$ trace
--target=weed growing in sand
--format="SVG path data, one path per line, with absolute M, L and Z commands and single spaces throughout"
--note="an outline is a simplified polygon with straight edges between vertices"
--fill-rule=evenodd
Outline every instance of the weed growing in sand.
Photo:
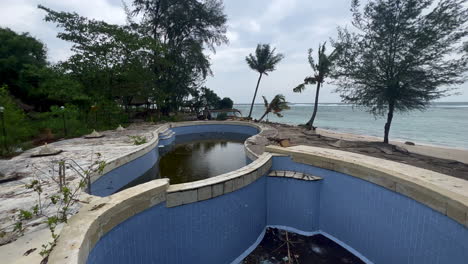
M 96 153 L 97 158 L 85 169 L 78 165 L 74 160 L 68 159 L 51 162 L 51 173 L 47 173 L 37 167 L 36 170 L 40 173 L 41 177 L 36 173 L 34 179 L 25 185 L 25 189 L 33 191 L 38 196 L 35 205 L 29 210 L 20 210 L 16 216 L 16 221 L 14 225 L 14 231 L 23 234 L 26 228 L 26 224 L 36 219 L 45 219 L 40 223 L 45 223 L 51 233 L 52 241 L 44 244 L 39 254 L 43 257 L 42 263 L 47 263 L 49 255 L 52 250 L 55 246 L 59 235 L 56 231 L 57 226 L 63 223 L 67 223 L 68 219 L 73 213 L 72 209 L 76 203 L 80 202 L 79 198 L 81 191 L 85 188 L 90 192 L 90 176 L 98 174 L 102 174 L 105 168 L 106 164 L 101 158 L 101 153 Z M 52 194 L 48 194 L 44 192 L 46 181 L 51 180 L 58 186 L 57 191 Z M 80 177 L 79 182 L 67 180 L 66 173 L 67 169 L 76 172 Z
M 128 136 L 129 138 L 133 140 L 133 144 L 136 145 L 141 145 L 147 143 L 147 138 L 143 136 Z

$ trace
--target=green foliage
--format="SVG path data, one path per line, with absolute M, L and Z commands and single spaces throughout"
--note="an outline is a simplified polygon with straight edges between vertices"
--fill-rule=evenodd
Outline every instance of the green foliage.
M 219 108 L 222 109 L 232 109 L 234 104 L 234 103 L 230 98 L 226 97 L 224 97 L 219 103 Z
M 212 90 L 206 87 L 201 87 L 200 89 L 192 92 L 192 99 L 186 105 L 193 111 L 191 112 L 199 113 L 202 108 L 215 109 L 232 108 L 233 103 L 231 99 L 226 97 L 222 99 Z M 231 107 L 225 107 L 230 106 Z
M 107 162 L 101 161 L 101 153 L 96 153 L 96 160 L 92 160 L 89 166 L 85 169 L 78 167 L 73 160 L 62 160 L 50 164 L 50 168 L 56 173 L 56 164 L 59 168 L 67 166 L 75 168 L 72 170 L 78 173 L 81 178 L 78 183 L 74 182 L 66 181 L 65 168 L 63 171 L 63 177 L 64 181 L 61 184 L 56 181 L 54 173 L 42 175 L 38 178 L 33 179 L 29 184 L 25 184 L 26 189 L 34 191 L 37 195 L 37 200 L 35 205 L 29 210 L 20 209 L 16 217 L 13 232 L 17 232 L 23 234 L 28 223 L 36 218 L 42 218 L 49 229 L 52 239 L 52 241 L 42 245 L 39 253 L 43 258 L 43 263 L 45 263 L 52 250 L 56 245 L 59 234 L 56 233 L 56 227 L 60 224 L 67 223 L 69 217 L 71 213 L 71 209 L 78 201 L 81 190 L 89 183 L 91 174 L 95 173 L 102 174 Z M 51 178 L 47 182 L 55 182 L 58 184 L 57 192 L 50 194 L 47 193 L 43 194 L 43 185 L 47 183 L 43 178 L 47 176 Z M 45 172 L 40 171 L 41 174 Z
M 0 120 L 0 131 L 1 135 L 0 142 L 2 149 L 1 153 L 6 154 L 10 152 L 14 146 L 16 146 L 22 142 L 28 140 L 34 133 L 34 131 L 28 122 L 27 117 L 21 109 L 17 106 L 15 101 L 8 91 L 6 86 L 2 86 L 4 87 L 0 87 L 0 106 L 4 107 L 4 111 L 2 116 L 3 120 Z M 5 136 L 4 131 L 6 134 Z
M 36 102 L 40 104 L 39 110 L 46 111 L 48 106 L 57 105 L 73 104 L 82 107 L 91 105 L 91 97 L 85 93 L 83 85 L 79 82 L 73 79 L 73 77 L 66 73 L 64 68 L 56 65 L 55 67 L 45 68 L 40 72 L 41 80 L 38 88 L 31 92 L 30 95 Z
M 271 49 L 270 44 L 258 44 L 254 55 L 250 54 L 246 57 L 246 61 L 250 68 L 258 72 L 259 76 L 249 112 L 248 118 L 251 118 L 251 116 L 256 97 L 258 90 L 259 85 L 263 74 L 268 75 L 268 72 L 272 72 L 276 69 L 276 65 L 284 58 L 284 54 L 275 54 L 276 48 Z
M 309 76 L 305 78 L 303 83 L 294 88 L 292 91 L 300 93 L 304 91 L 306 85 L 320 83 L 322 86 L 326 77 L 328 77 L 332 69 L 333 61 L 337 57 L 337 53 L 338 52 L 334 51 L 329 55 L 326 54 L 326 43 L 324 43 L 319 45 L 318 54 L 318 61 L 316 62 L 312 54 L 313 50 L 309 48 L 308 55 L 308 61 L 313 71 L 314 76 Z
M 285 110 L 289 110 L 290 108 L 283 94 L 278 94 L 273 98 L 271 102 L 268 102 L 268 101 L 265 96 L 262 96 L 264 101 L 265 108 L 266 108 L 265 112 L 262 116 L 258 121 L 262 121 L 265 116 L 270 113 L 272 113 L 279 117 L 283 117 L 284 116 L 280 113 Z
M 83 135 L 89 133 L 90 131 L 83 119 L 82 113 L 75 105 L 67 104 L 63 109 L 57 106 L 52 106 L 49 112 L 37 113 L 32 115 L 33 121 L 36 128 L 39 131 L 46 129 L 50 129 L 53 135 L 54 134 L 56 138 L 65 137 L 75 137 Z M 65 130 L 68 133 L 65 136 Z
M 433 100 L 446 96 L 454 85 L 463 83 L 467 77 L 463 75 L 468 69 L 468 55 L 462 51 L 463 40 L 468 36 L 468 9 L 462 0 L 441 0 L 436 3 L 432 0 L 413 0 L 403 1 L 385 0 L 368 2 L 362 12 L 359 1 L 352 1 L 353 24 L 355 28 L 351 31 L 342 28 L 338 29 L 338 37 L 332 45 L 338 50 L 336 68 L 334 74 L 338 80 L 338 89 L 344 102 L 364 107 L 377 116 L 388 115 L 384 131 L 384 142 L 388 144 L 388 137 L 394 111 L 404 112 L 417 109 L 424 110 Z
M 221 100 L 219 96 L 212 90 L 208 88 L 204 87 L 202 87 L 201 90 L 202 93 L 201 98 L 204 104 L 204 106 L 210 109 L 214 109 L 218 108 L 219 104 Z
M 207 75 L 211 74 L 209 57 L 203 53 L 206 47 L 214 51 L 216 46 L 227 43 L 227 39 L 225 35 L 227 28 L 226 23 L 227 19 L 223 11 L 223 5 L 221 0 L 200 1 L 196 0 L 179 1 L 175 0 L 133 0 L 134 9 L 130 12 L 132 17 L 139 16 L 143 18 L 140 26 L 144 29 L 145 35 L 160 42 L 164 48 L 164 57 L 167 63 L 162 67 L 153 67 L 158 77 L 155 81 L 157 92 L 155 100 L 163 113 L 178 110 L 186 98 L 194 92 L 203 82 Z
M 147 138 L 143 136 L 128 136 L 132 141 L 133 139 L 133 144 L 136 145 L 141 145 L 147 143 Z
M 215 46 L 226 42 L 226 18 L 223 12 L 222 2 L 217 0 L 202 2 L 194 0 L 183 1 L 169 0 L 135 0 L 132 8 L 125 6 L 128 24 L 124 25 L 114 25 L 101 21 L 91 20 L 74 13 L 58 12 L 40 5 L 39 8 L 47 12 L 45 20 L 55 23 L 65 31 L 58 34 L 59 38 L 73 43 L 74 55 L 61 65 L 69 71 L 71 76 L 80 81 L 86 95 L 111 100 L 116 98 L 128 109 L 131 102 L 137 97 L 146 102 L 154 102 L 161 113 L 168 114 L 181 108 L 187 98 L 211 72 L 208 56 L 204 54 L 205 46 L 213 50 Z M 135 15 L 143 19 L 138 23 L 133 20 Z
M 254 55 L 250 54 L 246 57 L 246 61 L 250 68 L 262 74 L 268 75 L 268 72 L 272 72 L 276 69 L 276 65 L 284 58 L 284 54 L 275 54 L 276 48 L 271 48 L 269 44 L 258 44 Z
M 227 113 L 223 112 L 224 113 L 219 113 L 216 118 L 216 120 L 218 120 L 222 121 L 227 120 L 228 116 L 227 117 Z
M 37 87 L 36 71 L 46 66 L 46 50 L 44 44 L 27 33 L 18 34 L 7 28 L 0 28 L 0 86 L 7 85 L 11 94 L 27 102 L 31 102 L 28 97 L 29 92 Z
M 168 117 L 171 112 L 177 112 L 187 105 L 194 110 L 202 106 L 217 108 L 221 99 L 210 90 L 201 91 L 203 98 L 188 101 L 192 95 L 199 92 L 207 75 L 211 74 L 209 58 L 205 53 L 206 48 L 214 51 L 216 46 L 227 43 L 226 32 L 226 16 L 223 12 L 223 6 L 220 0 L 201 1 L 193 0 L 184 1 L 170 0 L 135 0 L 131 7 L 124 7 L 127 14 L 127 25 L 116 25 L 83 17 L 76 13 L 58 12 L 40 5 L 38 8 L 46 12 L 45 21 L 55 23 L 61 30 L 56 37 L 71 43 L 73 55 L 65 61 L 52 65 L 46 63 L 46 50 L 43 44 L 26 33 L 18 34 L 8 29 L 0 28 L 0 85 L 7 84 L 12 97 L 8 95 L 8 99 L 29 112 L 27 116 L 9 106 L 6 114 L 17 115 L 13 120 L 16 124 L 7 124 L 7 130 L 12 129 L 14 133 L 7 133 L 8 146 L 16 145 L 39 131 L 48 135 L 52 133 L 54 138 L 79 136 L 90 132 L 91 128 L 102 130 L 114 128 L 116 124 L 128 123 L 128 117 L 132 111 L 141 111 L 142 104 L 149 113 L 155 106 L 157 112 Z M 139 109 L 135 109 L 134 101 L 141 102 Z M 1 93 L 1 97 L 6 99 L 7 94 Z M 45 141 L 53 139 L 47 136 Z M 66 106 L 63 111 L 59 106 Z M 138 22 L 133 21 L 138 16 Z M 35 140 L 30 144 L 39 142 Z
M 303 83 L 300 84 L 293 89 L 293 92 L 301 93 L 305 90 L 306 86 L 312 84 L 316 84 L 316 91 L 314 107 L 313 113 L 311 118 L 306 124 L 309 129 L 316 129 L 313 125 L 317 112 L 318 108 L 319 96 L 320 88 L 324 85 L 325 78 L 329 76 L 332 70 L 333 62 L 336 58 L 337 54 L 336 50 L 329 55 L 326 54 L 326 43 L 322 43 L 324 44 L 319 44 L 318 53 L 318 61 L 316 62 L 312 54 L 313 50 L 309 48 L 308 57 L 308 61 L 313 71 L 313 76 L 309 76 L 305 78 Z

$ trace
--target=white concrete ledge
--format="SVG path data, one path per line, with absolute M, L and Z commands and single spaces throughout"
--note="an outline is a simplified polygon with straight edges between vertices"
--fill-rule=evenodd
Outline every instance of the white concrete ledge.
M 97 199 L 90 204 L 82 208 L 79 213 L 71 218 L 61 232 L 56 246 L 53 250 L 49 258 L 49 262 L 54 264 L 85 263 L 89 254 L 99 239 L 116 226 L 131 217 L 145 210 L 166 200 L 166 190 L 169 184 L 168 179 L 158 179 L 122 191 L 113 195 Z
M 152 133 L 152 138 L 146 143 L 137 148 L 129 154 L 106 161 L 106 166 L 101 174 L 94 173 L 91 177 L 91 182 L 94 182 L 105 174 L 142 156 L 153 150 L 158 145 L 160 137 L 159 138 L 159 133 L 166 133 L 170 128 L 179 127 L 201 125 L 232 125 L 249 126 L 258 129 L 259 133 L 247 139 L 244 143 L 247 157 L 251 160 L 257 159 L 260 154 L 264 152 L 264 148 L 268 142 L 267 137 L 274 136 L 278 133 L 276 129 L 266 125 L 257 123 L 240 121 L 191 121 L 187 122 L 178 122 L 165 124 L 155 129 Z M 264 144 L 257 144 L 260 142 Z M 170 135 L 173 136 L 174 132 Z
M 419 168 L 405 164 L 344 151 L 307 146 L 297 146 L 286 148 L 275 146 L 267 146 L 266 151 L 287 155 L 292 157 L 293 161 L 339 172 L 353 176 L 373 183 L 411 198 L 451 218 L 459 223 L 468 227 L 468 181 L 428 170 Z
M 261 155 L 254 161 L 248 165 L 234 171 L 210 178 L 193 182 L 171 185 L 169 186 L 168 190 L 166 206 L 169 207 L 173 207 L 209 199 L 238 190 L 255 181 L 259 178 L 267 173 L 271 167 L 272 163 L 271 159 L 272 155 L 268 153 L 265 153 Z
M 91 175 L 91 182 L 93 183 L 103 175 L 140 157 L 146 154 L 152 150 L 156 147 L 159 141 L 159 133 L 167 129 L 168 125 L 164 125 L 159 127 L 152 132 L 152 137 L 147 143 L 143 144 L 130 153 L 126 155 L 119 157 L 106 161 L 106 166 L 101 174 L 94 173 L 96 174 Z

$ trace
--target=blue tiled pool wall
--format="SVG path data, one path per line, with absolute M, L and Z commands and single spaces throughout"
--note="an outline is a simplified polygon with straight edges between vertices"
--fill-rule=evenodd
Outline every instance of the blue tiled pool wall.
M 320 188 L 319 213 L 319 230 L 326 235 L 336 238 L 375 263 L 453 263 L 468 264 L 468 229 L 446 216 L 412 199 L 361 179 L 340 173 L 293 162 L 289 157 L 274 157 L 272 170 L 292 170 L 311 174 L 323 177 Z
M 157 147 L 151 150 L 147 153 L 137 158 L 132 161 L 114 169 L 101 176 L 96 181 L 91 184 L 91 194 L 102 197 L 110 195 L 118 191 L 131 183 L 143 175 L 149 174 L 153 171 L 156 164 L 159 158 L 159 153 Z
M 172 208 L 166 208 L 164 203 L 149 209 L 125 221 L 102 237 L 90 254 L 87 263 L 202 263 L 209 264 L 229 263 L 241 256 L 247 254 L 246 249 L 253 249 L 260 240 L 266 226 L 280 226 L 303 233 L 319 232 L 328 236 L 358 255 L 373 263 L 455 263 L 466 264 L 468 259 L 468 229 L 443 215 L 411 199 L 373 184 L 348 175 L 293 162 L 289 157 L 274 157 L 272 170 L 293 170 L 323 177 L 322 181 L 309 182 L 286 178 L 263 177 L 242 189 L 213 199 Z
M 181 135 L 192 134 L 199 134 L 212 132 L 223 133 L 227 133 L 242 134 L 252 136 L 259 133 L 258 129 L 254 127 L 242 125 L 236 125 L 214 124 L 210 124 L 208 125 L 198 125 L 184 126 L 171 128 L 171 130 L 175 132 L 177 136 Z
M 173 144 L 187 142 L 195 140 L 214 138 L 219 139 L 245 140 L 249 137 L 258 133 L 258 129 L 254 127 L 238 125 L 211 124 L 209 125 L 196 125 L 172 128 L 171 130 L 175 132 L 175 135 L 167 139 L 160 139 L 157 146 L 144 155 L 132 161 L 110 171 L 93 182 L 91 186 L 91 194 L 102 197 L 110 195 L 117 192 L 122 189 L 136 185 L 145 178 L 156 178 L 158 170 L 157 163 L 161 155 L 164 151 L 168 151 Z
M 255 182 L 235 192 L 205 201 L 171 208 L 166 208 L 164 203 L 151 208 L 127 220 L 116 227 L 100 239 L 88 257 L 87 263 L 110 263 L 114 264 L 123 263 L 201 263 L 205 264 L 214 263 L 229 263 L 237 257 L 256 241 L 260 233 L 264 230 L 266 223 L 266 178 L 262 177 Z

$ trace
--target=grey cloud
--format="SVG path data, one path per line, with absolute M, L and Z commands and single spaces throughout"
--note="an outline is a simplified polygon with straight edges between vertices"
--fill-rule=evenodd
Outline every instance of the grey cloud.
M 290 102 L 313 102 L 313 87 L 300 94 L 292 93 L 292 88 L 302 81 L 304 77 L 312 73 L 307 61 L 307 50 L 311 48 L 316 49 L 320 42 L 326 41 L 336 33 L 336 26 L 349 24 L 351 16 L 349 11 L 350 0 L 313 1 L 309 0 L 225 0 L 225 11 L 228 16 L 228 35 L 230 45 L 219 47 L 216 54 L 211 54 L 214 76 L 208 78 L 206 85 L 214 90 L 222 96 L 229 96 L 236 102 L 245 103 L 250 102 L 258 75 L 253 71 L 249 69 L 245 62 L 245 56 L 254 51 L 257 43 L 270 43 L 277 47 L 278 51 L 284 53 L 286 57 L 278 66 L 277 70 L 262 80 L 259 95 L 264 95 L 271 99 L 276 93 L 283 93 Z M 85 16 L 106 21 L 110 23 L 125 24 L 125 15 L 120 0 L 0 0 L 0 26 L 7 27 L 20 32 L 29 32 L 47 45 L 49 53 L 49 59 L 53 62 L 65 59 L 70 55 L 70 44 L 55 38 L 58 31 L 54 24 L 43 22 L 44 12 L 36 8 L 39 3 L 57 10 L 73 11 Z M 321 95 L 322 102 L 339 102 L 339 95 L 330 92 L 335 88 L 331 85 L 326 85 Z M 468 101 L 468 86 L 466 83 L 460 91 L 464 95 L 445 98 L 444 101 Z M 129 4 L 132 0 L 124 0 Z M 258 104 L 262 96 L 258 96 Z

